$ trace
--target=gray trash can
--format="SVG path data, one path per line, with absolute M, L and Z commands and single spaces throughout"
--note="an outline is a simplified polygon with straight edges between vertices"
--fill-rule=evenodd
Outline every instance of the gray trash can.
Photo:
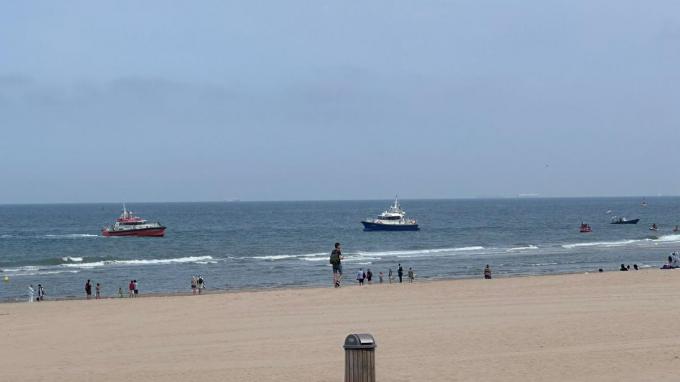
M 344 344 L 345 354 L 345 382 L 375 382 L 375 352 L 376 344 L 372 335 L 368 334 L 351 334 L 346 337 Z

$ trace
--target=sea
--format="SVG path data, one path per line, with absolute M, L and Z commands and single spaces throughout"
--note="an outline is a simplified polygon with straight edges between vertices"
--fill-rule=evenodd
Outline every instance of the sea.
M 637 198 L 527 198 L 428 200 L 400 200 L 409 217 L 417 219 L 422 230 L 414 232 L 365 232 L 360 222 L 365 218 L 378 216 L 393 200 L 349 201 L 153 203 L 128 203 L 127 207 L 150 221 L 159 221 L 168 227 L 164 238 L 103 237 L 99 231 L 120 215 L 122 204 L 78 204 L 0 205 L 0 301 L 25 300 L 29 285 L 43 284 L 49 299 L 83 297 L 86 279 L 101 284 L 103 296 L 116 296 L 120 287 L 126 294 L 129 281 L 136 278 L 141 294 L 188 292 L 193 274 L 205 278 L 208 290 L 232 290 L 319 286 L 333 286 L 329 255 L 336 241 L 343 245 L 344 284 L 353 284 L 356 271 L 371 269 L 377 282 L 379 272 L 396 271 L 398 264 L 415 272 L 417 280 L 480 278 L 485 265 L 489 263 L 495 277 L 594 272 L 617 270 L 621 264 L 636 264 L 641 268 L 660 268 L 671 252 L 680 250 L 680 233 L 673 233 L 673 227 L 680 224 L 680 197 L 656 197 L 647 199 Z M 641 219 L 638 225 L 611 225 L 610 220 L 614 215 Z M 592 233 L 579 233 L 579 226 L 582 221 L 592 225 Z M 648 229 L 654 222 L 660 228 L 656 232 Z

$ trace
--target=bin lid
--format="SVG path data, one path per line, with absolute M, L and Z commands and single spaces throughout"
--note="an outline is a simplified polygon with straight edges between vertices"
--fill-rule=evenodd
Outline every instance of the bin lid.
M 371 334 L 351 334 L 346 337 L 343 348 L 347 350 L 350 349 L 375 349 L 376 345 L 374 338 Z

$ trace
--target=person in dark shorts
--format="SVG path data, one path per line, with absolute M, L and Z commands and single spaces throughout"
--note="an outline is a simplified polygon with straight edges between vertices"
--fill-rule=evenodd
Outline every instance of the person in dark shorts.
M 139 293 L 138 285 L 137 280 L 133 280 L 134 290 L 134 294 L 136 298 Z
M 128 298 L 130 298 L 134 297 L 134 294 L 135 284 L 133 280 L 130 280 L 130 282 L 128 288 Z
M 91 298 L 92 292 L 92 285 L 90 280 L 88 279 L 85 285 L 86 298 L 89 299 Z
M 341 244 L 336 242 L 333 250 L 330 257 L 330 264 L 332 265 L 333 273 L 333 279 L 334 287 L 336 288 L 340 287 L 341 283 L 342 273 L 342 268 L 341 259 L 342 261 Z
M 492 279 L 492 275 L 491 270 L 489 265 L 487 264 L 484 269 L 484 279 Z
M 95 297 L 96 299 L 100 299 L 101 297 L 101 287 L 100 283 L 96 283 L 96 288 Z
M 372 282 L 372 278 L 373 274 L 371 270 L 369 269 L 367 269 L 366 276 L 366 280 L 368 284 L 371 284 Z
M 398 263 L 398 269 L 397 274 L 398 272 L 399 283 L 402 283 L 403 275 L 403 268 L 400 263 L 399 265 Z
M 37 301 L 44 301 L 45 291 L 42 285 L 40 284 L 38 284 L 37 295 Z
M 363 286 L 365 277 L 366 277 L 365 272 L 360 267 L 360 269 L 357 273 L 357 274 L 356 278 L 359 283 L 360 286 Z

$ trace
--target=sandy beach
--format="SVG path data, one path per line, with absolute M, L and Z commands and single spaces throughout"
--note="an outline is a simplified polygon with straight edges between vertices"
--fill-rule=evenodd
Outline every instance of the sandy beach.
M 458 280 L 359 287 L 296 289 L 186 296 L 0 304 L 2 343 L 0 350 L 0 380 L 15 381 L 338 381 L 343 377 L 344 352 L 341 346 L 347 333 L 372 332 L 378 344 L 376 359 L 379 381 L 437 381 L 470 380 L 518 381 L 537 380 L 650 380 L 677 380 L 680 370 L 680 335 L 675 322 L 680 315 L 680 271 L 648 270 L 644 271 L 474 280 Z

